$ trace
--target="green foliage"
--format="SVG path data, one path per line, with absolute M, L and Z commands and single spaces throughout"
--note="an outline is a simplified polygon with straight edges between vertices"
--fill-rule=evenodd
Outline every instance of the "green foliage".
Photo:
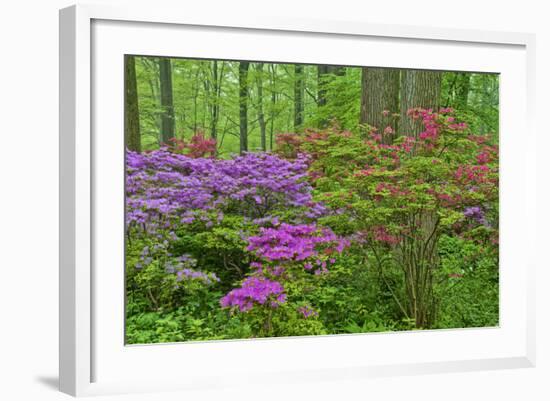
M 494 143 L 498 143 L 499 123 L 499 87 L 497 74 L 467 73 L 454 73 L 446 72 L 443 77 L 442 92 L 442 106 L 454 108 L 456 110 L 457 118 L 468 123 L 473 132 L 481 134 L 490 134 Z
M 440 104 L 456 109 L 452 117 L 445 112 L 438 114 L 414 111 L 410 114 L 437 126 L 436 139 L 399 136 L 389 146 L 359 124 L 361 89 L 361 67 L 344 67 L 320 77 L 317 65 L 303 66 L 303 125 L 294 128 L 295 76 L 293 65 L 265 63 L 262 68 L 251 62 L 248 78 L 248 139 L 250 152 L 261 149 L 259 113 L 263 109 L 268 150 L 293 161 L 301 152 L 309 155 L 309 169 L 302 179 L 310 184 L 314 202 L 327 210 L 316 217 L 307 217 L 308 207 L 273 207 L 259 213 L 256 204 L 229 201 L 217 210 L 202 210 L 191 223 L 175 224 L 149 232 L 141 227 L 128 228 L 126 243 L 126 341 L 130 344 L 372 332 L 422 329 L 496 326 L 499 322 L 498 227 L 498 75 L 444 72 Z M 255 218 L 266 217 L 298 224 L 313 222 L 350 241 L 350 245 L 329 268 L 328 274 L 315 275 L 298 264 L 285 266 L 285 302 L 273 306 L 257 305 L 245 312 L 219 306 L 221 298 L 249 277 L 258 256 L 248 249 L 248 238 L 275 224 L 254 222 Z M 238 61 L 173 59 L 172 64 L 176 137 L 184 141 L 201 132 L 207 137 L 216 135 L 217 157 L 226 159 L 239 152 L 239 110 Z M 158 57 L 136 57 L 142 150 L 152 150 L 160 148 L 160 115 Z M 452 118 L 469 123 L 467 129 L 457 128 Z M 390 117 L 399 126 L 399 113 Z M 318 259 L 326 262 L 331 256 L 323 254 Z M 195 267 L 202 275 L 193 276 Z
M 496 211 L 492 205 L 498 200 L 498 153 L 495 147 L 480 144 L 463 125 L 457 125 L 453 117 L 421 111 L 417 118 L 422 118 L 425 128 L 418 138 L 404 136 L 390 146 L 378 143 L 378 139 L 360 141 L 357 135 L 330 130 L 319 136 L 306 136 L 300 143 L 300 147 L 316 157 L 311 167 L 316 173 L 317 199 L 324 201 L 334 212 L 319 220 L 339 234 L 356 234 L 364 243 L 362 252 L 378 271 L 381 280 L 391 293 L 404 318 L 414 320 L 417 328 L 430 328 L 437 324 L 439 310 L 439 299 L 443 297 L 436 282 L 442 278 L 438 252 L 441 235 L 454 233 L 482 241 L 488 249 L 495 249 L 490 239 L 495 238 L 497 221 L 494 214 L 490 224 L 486 216 L 478 216 L 477 225 L 468 220 L 465 210 L 472 209 L 470 213 L 483 213 L 482 209 Z M 404 280 L 390 284 L 388 276 L 393 276 L 397 268 Z M 350 311 L 342 311 L 343 316 L 355 315 Z
M 189 140 L 195 133 L 202 132 L 207 136 L 211 136 L 214 122 L 213 111 L 215 106 L 220 110 L 215 124 L 219 156 L 227 157 L 239 150 L 238 61 L 172 59 L 172 76 L 174 94 L 186 94 L 174 96 L 174 104 L 176 135 L 179 139 Z M 304 124 L 300 129 L 310 127 L 323 128 L 326 124 L 337 123 L 340 129 L 359 133 L 359 113 L 361 94 L 361 67 L 342 67 L 340 74 L 330 73 L 319 77 L 317 65 L 304 65 Z M 263 69 L 258 69 L 255 62 L 249 71 L 249 84 L 248 92 L 249 150 L 260 151 L 260 127 L 258 116 L 260 105 L 258 85 L 262 87 L 261 105 L 266 123 L 267 150 L 275 150 L 275 135 L 294 131 L 294 68 L 292 64 L 278 64 L 264 63 Z M 440 102 L 443 107 L 452 107 L 456 110 L 457 118 L 468 123 L 476 134 L 493 134 L 493 143 L 497 142 L 499 129 L 498 120 L 498 74 L 444 72 Z M 146 150 L 159 148 L 160 142 L 160 118 L 163 111 L 160 105 L 160 91 L 158 57 L 136 57 L 142 147 Z M 319 92 L 323 88 L 326 104 L 318 106 Z
M 321 82 L 325 89 L 327 99 L 331 99 L 324 106 L 317 109 L 308 126 L 322 126 L 324 121 L 337 121 L 341 128 L 344 129 L 358 131 L 358 118 L 360 106 L 359 100 L 361 95 L 361 68 L 345 67 L 343 75 L 328 74 Z
M 441 303 L 441 309 L 437 327 L 484 327 L 497 326 L 499 322 L 499 297 L 498 254 L 493 250 L 473 241 L 444 235 L 439 242 L 439 252 L 441 259 L 442 273 L 446 276 L 445 285 L 438 287 Z

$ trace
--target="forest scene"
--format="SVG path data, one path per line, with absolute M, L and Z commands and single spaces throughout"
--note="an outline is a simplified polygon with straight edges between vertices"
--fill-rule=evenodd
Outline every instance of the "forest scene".
M 289 64 L 266 62 L 172 58 L 126 55 L 124 62 L 125 98 L 125 228 L 126 344 L 130 344 L 463 328 L 498 326 L 499 322 L 499 78 L 498 74 L 334 65 Z

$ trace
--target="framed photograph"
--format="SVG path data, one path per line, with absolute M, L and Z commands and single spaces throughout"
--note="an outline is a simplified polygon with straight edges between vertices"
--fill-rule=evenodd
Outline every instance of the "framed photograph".
M 222 16 L 194 16 L 151 9 L 74 6 L 60 11 L 60 390 L 75 395 L 195 389 L 240 385 L 243 376 L 256 383 L 351 378 L 535 366 L 533 253 L 535 172 L 532 122 L 534 75 L 534 36 L 526 34 L 456 30 L 348 22 L 282 19 L 261 17 L 238 20 Z

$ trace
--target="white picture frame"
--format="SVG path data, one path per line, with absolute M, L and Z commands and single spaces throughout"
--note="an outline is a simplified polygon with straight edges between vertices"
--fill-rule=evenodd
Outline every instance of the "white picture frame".
M 290 382 L 297 380 L 318 380 L 490 369 L 497 369 L 535 366 L 535 353 L 534 256 L 535 208 L 535 150 L 522 146 L 521 139 L 508 134 L 520 130 L 525 143 L 534 140 L 533 120 L 534 100 L 534 34 L 474 31 L 391 25 L 375 25 L 364 22 L 284 19 L 249 15 L 242 19 L 220 15 L 186 15 L 185 10 L 168 10 L 156 8 L 114 8 L 107 6 L 79 5 L 60 10 L 60 391 L 76 396 L 113 393 L 203 388 L 238 385 L 237 375 L 247 372 L 247 380 Z M 173 344 L 127 347 L 121 342 L 123 319 L 119 309 L 124 300 L 120 285 L 123 280 L 123 249 L 109 248 L 105 243 L 119 241 L 117 228 L 122 220 L 123 179 L 121 113 L 122 54 L 153 54 L 169 56 L 210 56 L 261 60 L 338 63 L 334 57 L 346 57 L 340 64 L 366 65 L 364 59 L 351 54 L 350 49 L 364 46 L 388 58 L 381 66 L 407 67 L 386 54 L 384 48 L 394 46 L 404 52 L 438 52 L 438 62 L 427 57 L 415 61 L 414 67 L 498 72 L 502 74 L 501 151 L 501 227 L 502 233 L 501 260 L 505 273 L 501 279 L 501 325 L 497 328 L 253 340 Z M 272 54 L 253 46 L 255 34 L 273 43 Z M 117 130 L 120 141 L 108 144 L 99 133 L 103 128 Z M 331 60 L 315 50 L 321 43 L 336 53 Z M 181 37 L 192 37 L 201 47 L 183 48 Z M 227 39 L 241 43 L 239 52 L 228 44 Z M 270 366 L 258 364 L 259 357 L 273 361 Z M 293 44 L 300 44 L 309 51 L 298 52 Z M 186 360 L 173 375 L 176 361 Z M 451 341 L 454 349 L 444 350 L 444 344 Z M 450 54 L 464 54 L 454 61 Z M 150 366 L 164 366 L 152 373 Z

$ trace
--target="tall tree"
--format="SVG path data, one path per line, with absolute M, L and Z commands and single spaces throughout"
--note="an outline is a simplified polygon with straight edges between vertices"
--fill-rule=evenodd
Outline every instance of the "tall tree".
M 439 108 L 443 72 L 420 70 L 403 70 L 401 76 L 401 110 L 400 133 L 406 135 L 418 136 L 424 128 L 420 120 L 414 120 L 407 115 L 409 109 L 417 107 L 436 110 Z M 436 301 L 433 291 L 428 290 L 422 290 L 424 283 L 429 282 L 433 279 L 433 269 L 435 265 L 433 262 L 426 263 L 421 261 L 422 256 L 413 260 L 409 269 L 411 273 L 404 271 L 405 281 L 411 283 L 407 289 L 409 295 L 411 314 L 414 318 L 417 327 L 429 326 L 432 322 L 433 310 Z M 420 210 L 417 217 L 419 224 L 415 237 L 421 239 L 422 247 L 422 252 L 426 252 L 426 248 L 433 239 L 441 218 L 433 211 L 428 208 Z M 415 288 L 421 288 L 420 293 Z
M 215 60 L 212 63 L 212 74 L 213 82 L 214 98 L 212 102 L 211 108 L 211 137 L 215 139 L 217 138 L 217 127 L 219 119 L 220 112 L 220 108 L 221 90 L 225 64 L 222 60 L 221 65 L 221 70 L 219 73 L 218 62 L 219 61 Z
M 277 101 L 277 93 L 275 89 L 276 76 L 277 76 L 276 64 L 269 64 L 270 74 L 270 90 L 271 94 L 270 115 L 270 150 L 273 150 L 273 139 L 274 133 L 275 119 L 276 113 L 275 113 Z
M 135 57 L 133 56 L 126 55 L 124 60 L 125 66 L 125 145 L 130 150 L 140 152 L 141 148 L 138 95 L 137 84 L 135 61 Z
M 160 89 L 160 96 L 162 112 L 161 119 L 161 142 L 167 144 L 175 135 L 175 126 L 173 100 L 172 77 L 171 63 L 169 58 L 159 58 L 159 65 Z
M 317 65 L 317 86 L 318 90 L 317 97 L 317 106 L 321 107 L 326 105 L 326 94 L 325 79 L 328 72 L 328 65 Z
M 304 74 L 303 65 L 295 64 L 294 67 L 294 130 L 297 131 L 301 128 L 303 124 L 304 104 Z
M 383 134 L 383 143 L 390 144 L 394 138 L 394 133 L 397 129 L 396 124 L 391 117 L 391 113 L 399 113 L 399 79 L 400 75 L 399 70 L 395 69 L 381 68 L 362 68 L 361 85 L 361 97 L 360 124 L 366 124 L 378 128 L 378 133 Z M 387 126 L 391 126 L 393 132 L 384 134 L 384 130 Z
M 460 73 L 457 78 L 457 89 L 456 93 L 457 97 L 457 105 L 462 108 L 466 108 L 468 103 L 468 99 L 470 88 L 470 82 L 472 74 L 470 73 Z
M 241 61 L 238 68 L 239 70 L 239 122 L 240 153 L 248 152 L 248 118 L 247 114 L 248 110 L 248 76 L 249 62 Z
M 193 111 L 193 117 L 192 132 L 195 133 L 198 131 L 198 101 L 200 89 L 200 81 L 199 83 L 200 70 L 199 68 L 195 68 L 193 81 L 191 93 L 192 93 L 193 105 L 192 109 Z
M 210 61 L 206 61 L 201 64 L 202 70 L 204 90 L 205 95 L 204 99 L 205 103 L 204 111 L 209 115 L 209 125 L 211 138 L 216 139 L 217 137 L 217 132 L 220 110 L 220 97 L 225 63 L 221 61 L 221 70 L 217 60 Z
M 329 100 L 327 97 L 327 86 L 331 78 L 345 75 L 345 67 L 341 66 L 327 65 L 317 65 L 317 103 L 318 107 L 326 106 Z M 320 126 L 323 127 L 329 122 L 325 119 L 320 119 Z
M 148 84 L 150 96 L 145 98 L 145 104 L 150 106 L 149 107 L 141 105 L 140 112 L 142 116 L 146 115 L 149 123 L 145 128 L 141 125 L 141 135 L 153 134 L 158 140 L 158 134 L 160 131 L 160 117 L 159 113 L 151 110 L 151 105 L 160 103 L 159 66 L 157 60 L 153 58 L 141 57 L 136 59 L 136 69 L 138 69 L 140 65 L 146 73 L 144 75 L 144 79 Z
M 422 70 L 403 70 L 401 74 L 401 105 L 400 134 L 417 136 L 422 131 L 423 127 L 421 121 L 417 120 L 413 120 L 407 116 L 407 110 L 418 107 L 437 110 L 440 104 L 440 98 L 442 79 L 442 72 Z
M 326 91 L 326 84 L 331 75 L 336 76 L 343 76 L 345 73 L 345 67 L 341 66 L 325 65 L 317 65 L 318 88 L 317 101 L 318 106 L 323 106 L 327 104 Z
M 261 147 L 262 151 L 266 151 L 266 125 L 263 108 L 263 69 L 264 63 L 256 63 L 256 79 L 258 99 L 257 107 L 258 113 L 258 120 L 260 128 L 260 137 Z

